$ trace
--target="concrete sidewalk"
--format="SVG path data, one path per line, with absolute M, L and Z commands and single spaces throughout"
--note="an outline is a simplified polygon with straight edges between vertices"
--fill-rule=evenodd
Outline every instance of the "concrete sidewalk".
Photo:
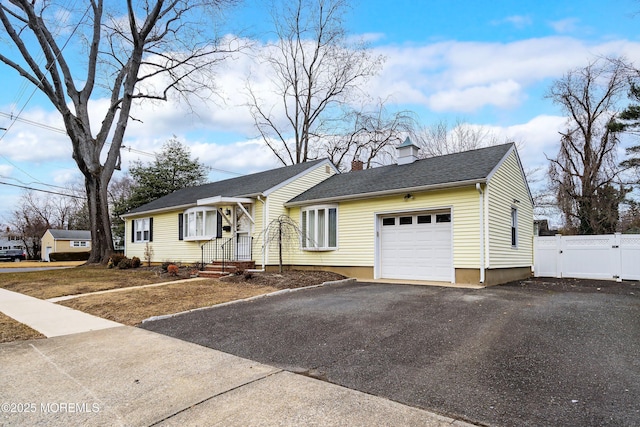
M 141 329 L 125 326 L 45 301 L 0 289 L 0 311 L 52 338 L 0 344 L 0 426 L 40 425 L 55 426 L 182 426 L 186 425 L 261 426 L 298 426 L 302 425 L 343 426 L 388 426 L 464 427 L 469 424 L 357 391 L 296 374 L 256 362 Z
M 48 337 L 53 337 L 122 326 L 121 324 L 69 308 L 22 294 L 0 288 L 0 311 Z
M 87 426 L 182 426 L 186 425 L 263 426 L 339 425 L 360 426 L 470 426 L 468 424 L 384 399 L 292 373 L 245 359 L 137 328 L 124 326 L 48 339 L 0 344 L 1 390 L 0 424 L 7 426 L 37 425 L 58 426 L 80 425 Z

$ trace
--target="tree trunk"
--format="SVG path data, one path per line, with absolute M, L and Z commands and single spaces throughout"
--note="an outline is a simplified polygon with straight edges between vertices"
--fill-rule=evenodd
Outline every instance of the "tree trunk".
M 90 256 L 87 263 L 99 263 L 106 264 L 114 250 L 109 214 L 107 195 L 107 186 L 110 179 L 104 179 L 101 175 L 97 176 L 90 175 L 85 175 L 85 185 L 87 194 L 89 213 L 91 220 L 91 239 L 92 239 Z
M 283 226 L 282 221 L 279 221 L 278 226 L 278 238 L 279 258 L 279 273 L 282 274 L 283 270 L 282 247 L 283 243 L 283 235 L 282 237 L 283 232 L 282 228 Z

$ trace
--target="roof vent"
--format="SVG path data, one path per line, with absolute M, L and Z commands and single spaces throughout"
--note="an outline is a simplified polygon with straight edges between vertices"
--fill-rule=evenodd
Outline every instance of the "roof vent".
M 400 165 L 409 164 L 415 162 L 418 158 L 418 153 L 419 147 L 412 143 L 408 136 L 403 143 L 396 148 L 398 153 L 398 160 L 397 164 Z

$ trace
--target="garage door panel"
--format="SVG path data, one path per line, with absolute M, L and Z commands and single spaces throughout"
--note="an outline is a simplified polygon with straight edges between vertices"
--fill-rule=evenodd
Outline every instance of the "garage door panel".
M 419 213 L 414 215 L 402 214 L 390 216 L 384 218 L 394 217 L 396 221 L 386 221 L 394 225 L 381 225 L 380 258 L 380 271 L 381 277 L 386 278 L 447 281 L 451 281 L 451 226 L 449 222 L 435 223 L 435 214 L 425 213 Z M 403 222 L 408 222 L 408 216 L 412 216 L 412 224 L 400 224 L 400 217 L 405 218 Z M 431 215 L 432 223 L 424 223 L 424 215 Z M 419 215 L 423 215 L 421 224 L 417 220 Z

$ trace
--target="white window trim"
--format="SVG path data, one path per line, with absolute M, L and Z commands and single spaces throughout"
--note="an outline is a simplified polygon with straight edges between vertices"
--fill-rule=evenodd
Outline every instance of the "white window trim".
M 89 247 L 89 242 L 85 241 L 71 241 L 71 247 Z
M 518 237 L 519 232 L 518 227 L 518 208 L 512 205 L 510 216 L 510 232 L 509 236 L 511 245 L 512 248 L 517 249 L 518 247 Z
M 134 230 L 134 243 L 144 243 L 150 241 L 151 228 L 150 223 L 150 217 L 143 218 L 135 219 L 132 221 Z M 146 230 L 147 235 L 146 240 L 144 234 Z M 139 238 L 138 233 L 141 233 Z M 143 226 L 146 224 L 146 227 Z
M 309 212 L 314 211 L 314 237 L 302 236 L 300 240 L 300 246 L 301 250 L 314 252 L 327 251 L 333 251 L 338 249 L 339 236 L 338 227 L 338 222 L 339 214 L 338 205 L 315 205 L 306 207 L 300 209 L 300 218 L 301 230 L 309 230 L 308 224 L 309 216 Z M 317 227 L 318 215 L 318 210 L 325 210 L 324 225 L 325 245 L 321 246 L 310 246 L 313 242 L 317 242 L 318 238 L 318 233 L 319 227 Z M 335 246 L 329 246 L 329 242 L 330 238 L 329 233 L 329 210 L 334 208 L 336 213 L 335 234 Z M 307 224 L 303 224 L 305 216 L 306 218 Z M 303 244 L 306 239 L 306 245 Z
M 209 212 L 213 212 L 216 216 L 220 214 L 216 208 L 202 206 L 188 209 L 183 212 L 183 241 L 193 241 L 210 240 L 217 236 L 217 217 L 214 218 L 212 233 L 207 233 L 206 224 L 206 214 Z M 195 216 L 197 212 L 203 212 L 203 230 L 204 234 L 200 235 L 199 234 L 189 235 L 189 215 L 191 214 Z

